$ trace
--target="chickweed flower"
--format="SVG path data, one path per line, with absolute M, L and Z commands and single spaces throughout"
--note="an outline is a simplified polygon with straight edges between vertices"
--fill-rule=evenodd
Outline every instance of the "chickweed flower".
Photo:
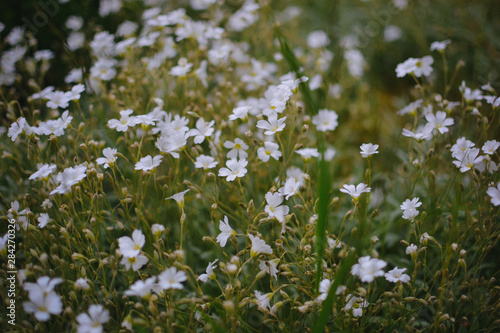
M 50 195 L 57 194 L 65 194 L 70 191 L 72 186 L 77 184 L 86 177 L 87 167 L 82 164 L 74 167 L 67 168 L 62 172 L 57 175 L 56 179 L 59 183 L 59 186 L 50 193 Z
M 264 271 L 275 278 L 277 281 L 277 275 L 278 271 L 277 266 L 279 262 L 279 259 L 272 259 L 274 260 L 264 261 L 259 260 L 259 269 L 261 269 L 261 271 Z
M 127 131 L 129 127 L 133 127 L 138 124 L 137 118 L 134 116 L 129 116 L 133 113 L 133 109 L 126 109 L 128 110 L 124 110 L 120 111 L 120 119 L 112 119 L 108 121 L 108 125 L 111 129 L 115 129 L 119 132 L 125 132 Z
M 199 281 L 206 282 L 210 279 L 214 280 L 216 277 L 214 270 L 216 267 L 215 263 L 216 264 L 218 260 L 219 259 L 217 259 L 212 262 L 210 262 L 206 269 L 206 273 L 200 275 L 198 278 Z
M 348 194 L 352 197 L 354 201 L 357 201 L 362 193 L 369 193 L 371 189 L 370 187 L 363 183 L 361 183 L 357 185 L 343 185 L 343 188 L 340 189 L 341 192 Z
M 284 197 L 278 192 L 275 193 L 267 192 L 265 196 L 267 204 L 265 207 L 265 212 L 268 213 L 269 218 L 275 218 L 282 224 L 282 228 L 281 233 L 285 233 L 285 217 L 289 212 L 289 207 L 285 205 L 281 205 L 284 199 Z
M 170 267 L 161 273 L 158 277 L 158 283 L 159 287 L 163 290 L 174 289 L 182 289 L 185 287 L 181 284 L 188 279 L 184 271 L 179 271 L 174 267 Z
M 113 166 L 117 158 L 117 153 L 118 153 L 117 149 L 109 148 L 105 148 L 103 151 L 103 155 L 106 157 L 98 157 L 96 161 L 98 165 L 103 165 L 104 163 L 104 168 L 106 169 L 111 166 Z
M 265 310 L 271 310 L 270 303 L 271 299 L 273 295 L 272 293 L 268 293 L 264 294 L 259 291 L 255 291 L 256 302 L 259 308 Z
M 247 169 L 245 167 L 248 163 L 248 161 L 244 159 L 239 160 L 235 159 L 231 159 L 226 162 L 226 164 L 227 168 L 221 168 L 219 171 L 219 176 L 222 177 L 226 177 L 227 182 L 228 181 L 233 181 L 238 177 L 243 177 L 247 173 Z
M 258 157 L 261 161 L 266 162 L 270 161 L 269 160 L 271 156 L 272 157 L 276 160 L 280 160 L 279 159 L 282 155 L 280 151 L 279 150 L 279 145 L 274 142 L 270 141 L 266 141 L 264 144 L 264 147 L 259 147 L 257 151 Z
M 500 204 L 500 182 L 499 182 L 496 187 L 492 186 L 488 188 L 487 193 L 490 197 L 491 203 L 495 206 L 499 206 Z
M 324 132 L 329 131 L 333 131 L 338 125 L 338 120 L 337 122 L 338 117 L 337 112 L 325 109 L 324 109 L 318 111 L 318 115 L 317 113 L 312 119 L 312 123 L 316 126 L 318 130 Z
M 217 237 L 217 241 L 221 247 L 225 247 L 227 241 L 231 236 L 236 234 L 236 232 L 229 226 L 228 217 L 224 215 L 224 220 L 219 221 L 219 228 L 221 232 Z
M 57 168 L 55 164 L 46 164 L 44 165 L 38 164 L 38 170 L 29 177 L 30 180 L 42 180 L 40 179 L 48 180 L 49 177 L 55 170 Z
M 79 314 L 76 318 L 78 324 L 77 333 L 99 333 L 103 332 L 103 327 L 101 326 L 109 321 L 109 311 L 103 308 L 103 306 L 98 304 L 99 305 L 90 305 L 88 310 L 88 314 L 84 313 Z
M 384 274 L 385 277 L 387 281 L 395 283 L 400 281 L 404 283 L 410 281 L 410 276 L 406 274 L 402 274 L 406 271 L 406 268 L 402 268 L 400 269 L 396 266 L 395 268 L 388 272 Z
M 176 201 L 180 209 L 183 210 L 185 203 L 184 197 L 185 195 L 189 190 L 188 188 L 187 190 L 180 192 L 169 197 L 164 200 L 167 200 L 172 199 Z
M 140 230 L 136 229 L 132 234 L 132 238 L 125 236 L 118 238 L 118 242 L 121 254 L 126 257 L 136 257 L 140 252 L 142 248 L 145 244 L 145 237 Z
M 359 277 L 362 282 L 372 282 L 375 277 L 383 276 L 384 274 L 383 268 L 388 264 L 384 261 L 379 259 L 371 258 L 368 255 L 359 259 L 357 264 L 353 265 L 351 269 L 351 274 Z
M 409 220 L 413 221 L 416 216 L 418 216 L 419 212 L 417 208 L 421 206 L 422 204 L 419 200 L 418 196 L 417 198 L 409 199 L 408 199 L 401 204 L 400 208 L 404 211 L 403 214 L 403 218 Z
M 252 234 L 248 234 L 249 237 L 252 243 L 251 252 L 251 257 L 255 257 L 262 253 L 265 254 L 272 254 L 273 252 L 272 248 L 268 245 L 266 244 L 264 240 L 263 240 L 257 236 L 253 236 Z
M 153 288 L 156 282 L 156 276 L 154 276 L 149 278 L 144 281 L 140 280 L 138 280 L 133 284 L 131 285 L 129 289 L 123 293 L 127 296 L 135 296 L 143 298 L 145 298 L 150 295 L 151 291 Z
M 139 162 L 137 162 L 135 166 L 135 170 L 139 170 L 143 172 L 154 171 L 160 164 L 162 160 L 163 156 L 159 155 L 153 157 L 149 154 L 148 156 L 141 158 Z
M 345 310 L 351 310 L 352 308 L 352 315 L 355 317 L 361 317 L 363 313 L 363 308 L 364 308 L 368 306 L 368 302 L 364 299 L 360 297 L 352 296 L 354 295 L 350 294 L 346 296 L 346 304 L 344 307 Z
M 209 169 L 211 169 L 217 166 L 218 162 L 211 156 L 202 154 L 197 157 L 195 163 L 195 168 L 202 168 L 206 170 Z
M 224 143 L 224 147 L 228 149 L 232 149 L 228 152 L 227 157 L 230 159 L 235 159 L 239 157 L 241 159 L 247 159 L 245 158 L 249 155 L 246 151 L 249 147 L 248 145 L 244 143 L 244 141 L 238 138 L 236 138 L 233 142 L 229 141 L 225 141 Z
M 378 150 L 379 146 L 378 144 L 366 143 L 365 143 L 360 146 L 361 151 L 361 155 L 363 158 L 367 158 L 374 154 L 378 154 L 377 148 Z

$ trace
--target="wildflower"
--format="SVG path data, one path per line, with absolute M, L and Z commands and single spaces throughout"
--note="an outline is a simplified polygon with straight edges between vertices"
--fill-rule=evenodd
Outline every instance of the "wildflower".
M 439 52 L 444 52 L 445 49 L 447 45 L 451 43 L 451 40 L 448 39 L 440 42 L 438 41 L 433 42 L 430 47 L 430 51 L 434 51 L 435 50 Z
M 315 148 L 302 148 L 304 149 L 296 150 L 296 154 L 297 153 L 302 156 L 302 158 L 306 161 L 310 161 L 312 157 L 320 157 L 320 155 L 317 149 Z
M 264 240 L 263 240 L 257 236 L 252 236 L 254 235 L 250 234 L 248 235 L 252 243 L 251 252 L 251 257 L 255 257 L 261 253 L 266 254 L 272 254 L 273 252 L 272 248 L 270 246 L 266 244 Z
M 81 164 L 74 167 L 67 168 L 62 172 L 57 175 L 56 179 L 59 183 L 59 186 L 50 193 L 50 195 L 59 194 L 64 194 L 68 193 L 73 185 L 77 184 L 86 177 L 87 166 Z
M 474 147 L 475 145 L 472 141 L 468 140 L 464 137 L 462 137 L 456 140 L 458 141 L 451 147 L 452 157 L 453 157 L 459 160 L 463 159 L 464 156 L 469 149 Z
M 151 229 L 152 233 L 155 237 L 159 238 L 164 231 L 165 231 L 165 227 L 163 225 L 157 224 L 156 223 L 151 226 Z
M 170 71 L 169 70 L 169 74 L 174 76 L 183 77 L 187 75 L 191 69 L 192 65 L 194 64 L 187 62 L 189 61 L 185 58 L 183 57 L 178 60 L 178 62 L 177 66 L 172 67 Z
M 280 195 L 284 196 L 287 201 L 290 197 L 295 195 L 299 193 L 300 187 L 304 184 L 296 179 L 296 178 L 291 177 L 286 180 L 286 181 L 284 186 L 279 189 L 279 191 Z
M 128 296 L 135 296 L 143 298 L 149 296 L 153 287 L 156 282 L 156 276 L 154 276 L 149 278 L 144 281 L 140 280 L 138 280 L 131 285 L 128 290 L 126 290 L 124 294 Z
M 445 117 L 447 116 L 446 112 L 440 111 L 438 111 L 435 115 L 431 113 L 426 115 L 425 117 L 428 122 L 428 124 L 427 124 L 430 128 L 435 129 L 439 131 L 439 133 L 443 134 L 449 131 L 450 130 L 446 127 L 454 124 L 454 119 Z
M 402 268 L 400 269 L 396 266 L 395 268 L 388 272 L 384 275 L 387 281 L 395 283 L 400 281 L 404 283 L 408 282 L 410 280 L 410 276 L 402 273 L 406 271 L 406 268 Z
M 208 169 L 214 168 L 218 163 L 212 156 L 203 155 L 199 155 L 196 159 L 195 164 L 195 168 L 199 168 Z
M 425 233 L 422 234 L 419 240 L 421 244 L 424 244 L 422 245 L 426 246 L 428 242 L 431 238 L 431 236 L 427 235 L 429 234 L 425 232 Z
M 278 119 L 278 115 L 275 113 L 270 115 L 269 114 L 268 120 L 260 120 L 258 121 L 256 126 L 261 129 L 265 130 L 264 134 L 267 135 L 272 135 L 283 130 L 284 129 L 286 125 L 285 123 L 286 117 L 285 117 Z
M 416 208 L 420 207 L 423 203 L 419 202 L 419 198 L 417 197 L 418 198 L 408 199 L 401 204 L 400 208 L 404 211 L 403 214 L 403 218 L 409 220 L 413 221 L 416 216 L 418 216 L 419 212 Z
M 369 193 L 371 189 L 370 187 L 363 183 L 361 183 L 356 186 L 354 185 L 343 185 L 343 188 L 340 189 L 341 192 L 348 194 L 352 197 L 354 201 L 357 201 L 359 197 L 362 193 Z
M 75 281 L 75 288 L 85 290 L 89 290 L 91 288 L 88 282 L 88 279 L 86 278 L 80 278 Z
M 120 118 L 119 120 L 115 119 L 112 119 L 108 121 L 108 125 L 111 129 L 115 129 L 119 132 L 125 132 L 127 131 L 129 127 L 133 127 L 138 124 L 137 118 L 134 116 L 130 117 L 134 110 L 130 109 L 126 109 L 128 110 L 124 110 L 120 111 Z
M 167 153 L 171 154 L 174 158 L 178 159 L 180 156 L 178 152 L 186 146 L 187 140 L 189 136 L 187 132 L 183 132 L 183 129 L 180 129 L 173 134 L 168 136 L 161 135 L 157 140 L 156 145 L 162 153 Z
M 139 162 L 137 162 L 135 166 L 135 170 L 139 170 L 143 171 L 143 172 L 154 171 L 155 168 L 159 166 L 163 157 L 164 156 L 158 155 L 153 157 L 149 154 L 148 156 L 141 158 Z
M 483 156 L 478 156 L 480 152 L 481 151 L 477 148 L 470 148 L 470 149 L 466 151 L 464 155 L 459 160 L 453 161 L 453 164 L 463 173 L 473 169 L 480 165 L 484 158 Z
M 213 120 L 209 122 L 205 122 L 203 118 L 199 118 L 196 123 L 196 129 L 192 129 L 188 132 L 188 136 L 194 136 L 194 143 L 197 144 L 201 144 L 205 139 L 205 137 L 209 137 L 213 134 L 214 130 L 213 126 L 216 122 Z
M 76 101 L 80 99 L 81 98 L 81 94 L 84 90 L 85 92 L 85 86 L 82 84 L 77 84 L 73 86 L 70 91 L 66 92 L 65 95 L 69 102 L 70 101 Z
M 265 196 L 267 204 L 265 207 L 265 212 L 268 213 L 269 218 L 276 218 L 282 225 L 282 229 L 281 233 L 285 233 L 285 217 L 289 212 L 289 207 L 285 205 L 281 205 L 284 199 L 284 197 L 278 192 L 275 193 L 267 192 Z
M 112 79 L 116 76 L 116 71 L 114 68 L 115 65 L 117 60 L 111 59 L 100 58 L 90 69 L 90 71 L 91 77 L 105 81 L 108 81 Z
M 120 263 L 125 266 L 125 267 L 127 271 L 131 269 L 132 267 L 133 271 L 137 271 L 148 262 L 148 258 L 141 254 L 136 255 L 138 256 L 130 257 L 124 256 L 121 261 Z
M 29 126 L 26 121 L 27 120 L 23 117 L 20 118 L 15 121 L 17 122 L 12 123 L 8 131 L 8 137 L 10 137 L 13 142 L 16 141 L 17 137 L 22 133 L 26 133 L 27 128 L 29 132 Z
M 224 216 L 224 221 L 219 220 L 219 228 L 221 232 L 217 237 L 217 241 L 220 245 L 221 247 L 225 247 L 227 241 L 231 236 L 236 234 L 236 233 L 229 225 L 227 216 Z
M 165 200 L 174 199 L 177 203 L 178 204 L 180 209 L 182 210 L 184 207 L 185 203 L 184 196 L 189 190 L 189 189 L 186 190 L 181 192 L 173 195 L 165 199 Z
M 384 261 L 379 259 L 371 258 L 368 255 L 359 259 L 357 264 L 353 265 L 351 269 L 351 274 L 359 277 L 362 282 L 372 282 L 375 277 L 383 276 L 384 274 L 383 268 L 388 264 Z
M 261 269 L 261 271 L 264 271 L 275 278 L 276 280 L 278 271 L 277 266 L 279 262 L 279 259 L 272 259 L 274 260 L 264 261 L 259 260 L 259 269 Z
M 228 152 L 227 157 L 230 159 L 235 159 L 239 157 L 241 159 L 245 159 L 248 155 L 247 151 L 245 150 L 249 148 L 249 146 L 245 144 L 243 140 L 236 138 L 234 142 L 229 141 L 225 141 L 224 143 L 224 147 L 228 149 L 232 149 Z
M 406 129 L 403 129 L 402 133 L 404 136 L 414 138 L 416 141 L 421 142 L 424 140 L 430 140 L 433 136 L 432 134 L 433 128 L 427 126 L 423 126 L 425 127 L 419 129 L 415 132 L 410 131 L 405 128 Z
M 418 60 L 414 58 L 410 58 L 405 61 L 404 62 L 397 65 L 396 70 L 397 77 L 400 78 L 406 76 L 406 75 L 414 72 L 416 65 L 416 64 Z
M 329 131 L 333 131 L 338 125 L 338 120 L 337 122 L 338 117 L 337 112 L 325 109 L 324 109 L 318 111 L 318 114 L 314 115 L 312 119 L 312 123 L 316 126 L 318 130 L 324 132 Z
M 207 267 L 206 272 L 207 273 L 201 274 L 197 279 L 203 282 L 207 282 L 209 278 L 210 279 L 214 280 L 216 277 L 214 272 L 214 268 L 216 268 L 216 266 L 215 264 L 217 263 L 218 259 L 217 259 L 212 262 L 211 261 Z
M 263 294 L 259 291 L 255 291 L 256 302 L 259 308 L 263 310 L 268 309 L 270 310 L 271 309 L 270 304 L 271 299 L 273 295 L 274 294 L 270 293 Z
M 315 49 L 316 48 L 321 48 L 329 45 L 330 41 L 328 37 L 324 31 L 321 30 L 317 30 L 312 32 L 307 36 L 307 45 L 311 48 Z
M 346 305 L 344 306 L 344 310 L 348 310 L 352 309 L 352 313 L 354 317 L 361 317 L 363 313 L 362 309 L 368 306 L 368 302 L 364 299 L 360 297 L 352 296 L 354 295 L 350 294 L 346 296 Z
M 248 113 L 252 108 L 252 106 L 246 105 L 245 106 L 241 106 L 234 108 L 232 112 L 233 112 L 229 117 L 230 120 L 242 119 L 242 120 L 246 121 L 248 117 Z
M 41 213 L 38 219 L 39 224 L 39 228 L 44 228 L 51 220 L 51 219 L 47 213 Z
M 406 250 L 406 254 L 410 254 L 412 257 L 416 255 L 418 249 L 417 246 L 412 243 L 408 246 L 407 246 Z
M 163 290 L 172 289 L 182 289 L 185 287 L 181 284 L 188 279 L 184 271 L 179 271 L 174 267 L 170 267 L 161 273 L 158 277 L 158 283 L 159 287 Z
M 411 103 L 402 109 L 397 112 L 398 115 L 402 115 L 407 114 L 415 115 L 418 108 L 422 105 L 423 101 L 422 98 Z
M 499 142 L 495 140 L 490 140 L 485 142 L 482 148 L 482 150 L 485 154 L 492 155 L 494 154 L 496 150 L 500 147 L 500 142 Z
M 50 292 L 46 294 L 39 292 L 30 292 L 29 297 L 30 301 L 23 303 L 24 310 L 28 313 L 33 313 L 36 319 L 40 321 L 45 321 L 49 320 L 51 314 L 56 316 L 62 312 L 62 302 L 60 297 L 54 292 Z
M 363 158 L 367 158 L 372 155 L 374 154 L 378 154 L 377 148 L 378 150 L 379 146 L 378 144 L 373 145 L 375 144 L 368 143 L 368 144 L 365 143 L 360 146 L 361 151 L 361 155 Z
M 109 321 L 109 311 L 103 308 L 103 306 L 99 304 L 95 305 L 90 305 L 88 310 L 88 314 L 84 313 L 79 314 L 76 318 L 78 324 L 77 333 L 103 333 L 103 327 L 101 326 Z
M 276 160 L 280 160 L 279 159 L 282 155 L 280 151 L 279 150 L 279 145 L 274 142 L 270 141 L 266 141 L 264 144 L 264 147 L 259 147 L 257 151 L 258 157 L 258 158 L 264 162 L 268 162 L 270 158 L 271 157 L 272 157 Z
M 226 162 L 226 164 L 227 168 L 221 168 L 219 171 L 219 176 L 222 177 L 227 177 L 226 180 L 229 181 L 233 181 L 238 177 L 243 177 L 247 173 L 247 169 L 245 168 L 248 163 L 248 161 L 244 159 L 239 160 L 235 159 L 231 159 Z
M 132 234 L 132 238 L 125 236 L 119 238 L 118 241 L 121 254 L 126 257 L 136 257 L 140 252 L 145 243 L 145 237 L 142 232 L 137 228 Z
M 465 81 L 462 81 L 461 86 L 460 84 L 459 90 L 462 94 L 463 98 L 467 103 L 471 103 L 476 100 L 480 100 L 484 98 L 483 97 L 482 92 L 478 89 L 472 89 L 466 86 Z
M 499 181 L 496 188 L 493 186 L 489 187 L 487 191 L 487 193 L 491 198 L 491 203 L 495 206 L 499 206 L 500 204 L 500 183 Z
M 32 283 L 28 282 L 24 284 L 24 289 L 29 292 L 30 296 L 39 293 L 43 294 L 45 296 L 54 291 L 55 286 L 63 282 L 63 278 L 55 278 L 51 279 L 51 278 L 47 276 L 43 276 L 38 278 L 36 283 Z
M 105 148 L 103 151 L 103 155 L 106 157 L 100 157 L 96 159 L 97 164 L 100 165 L 104 164 L 104 168 L 106 169 L 111 166 L 113 166 L 117 158 L 117 149 L 111 148 Z
M 30 180 L 42 180 L 40 179 L 48 180 L 49 177 L 55 170 L 57 168 L 55 164 L 46 164 L 44 165 L 38 164 L 38 170 L 29 177 Z

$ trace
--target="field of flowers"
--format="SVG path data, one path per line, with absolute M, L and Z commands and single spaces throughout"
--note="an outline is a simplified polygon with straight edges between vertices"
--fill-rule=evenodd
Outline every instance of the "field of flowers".
M 500 94 L 500 25 L 494 1 L 393 1 L 147 0 L 34 0 L 0 3 L 0 282 L 0 331 L 7 332 L 500 332 L 500 173 Z

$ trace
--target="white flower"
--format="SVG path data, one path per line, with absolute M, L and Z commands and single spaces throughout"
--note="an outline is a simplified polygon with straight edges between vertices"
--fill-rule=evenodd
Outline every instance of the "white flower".
M 186 190 L 181 192 L 173 195 L 165 199 L 166 200 L 172 199 L 176 201 L 180 208 L 183 209 L 185 204 L 184 195 L 190 190 L 188 189 Z
M 499 206 L 500 204 L 500 183 L 499 181 L 496 188 L 493 186 L 488 188 L 487 193 L 491 198 L 491 203 L 495 206 Z
M 406 268 L 402 268 L 400 269 L 396 266 L 395 268 L 388 272 L 384 275 L 387 281 L 395 283 L 400 281 L 404 283 L 410 281 L 410 276 L 406 274 L 402 274 L 406 271 Z
M 77 333 L 103 333 L 103 327 L 101 326 L 109 321 L 109 310 L 104 309 L 102 305 L 98 304 L 99 305 L 90 305 L 88 310 L 88 314 L 84 313 L 79 314 L 76 318 L 78 324 Z
M 476 148 L 470 148 L 469 150 L 465 151 L 465 154 L 459 160 L 455 161 L 453 161 L 453 164 L 458 168 L 459 168 L 462 173 L 469 171 L 481 164 L 484 158 L 483 156 L 478 156 L 480 152 L 480 149 Z
M 214 280 L 216 277 L 214 272 L 214 268 L 216 268 L 216 264 L 218 260 L 217 258 L 215 261 L 209 263 L 206 269 L 206 273 L 202 274 L 197 279 L 203 282 L 207 282 L 209 278 L 210 279 Z
M 60 91 L 56 91 L 49 94 L 48 98 L 49 100 L 46 105 L 50 108 L 54 109 L 61 108 L 67 108 L 70 100 L 64 92 Z
M 229 181 L 233 181 L 238 177 L 242 177 L 247 173 L 247 169 L 245 168 L 248 163 L 248 161 L 244 159 L 239 160 L 235 159 L 231 159 L 226 162 L 226 164 L 227 168 L 221 168 L 219 171 L 219 176 L 222 177 L 227 177 L 226 180 Z
M 422 105 L 423 101 L 422 99 L 419 99 L 409 104 L 408 105 L 397 112 L 398 115 L 402 115 L 409 114 L 414 115 L 419 107 Z
M 154 223 L 151 227 L 152 234 L 156 237 L 160 237 L 163 232 L 165 231 L 165 227 L 162 225 Z
M 240 106 L 235 108 L 232 112 L 233 112 L 229 117 L 230 120 L 234 120 L 239 119 L 246 120 L 248 116 L 248 112 L 252 109 L 252 106 L 246 105 L 244 106 Z
M 149 278 L 144 281 L 140 280 L 138 280 L 133 284 L 129 287 L 129 289 L 124 292 L 125 295 L 130 296 L 145 297 L 149 295 L 150 295 L 151 291 L 155 284 L 156 280 L 156 276 L 154 276 Z
M 148 156 L 141 158 L 139 162 L 137 162 L 135 166 L 135 170 L 140 170 L 144 172 L 151 171 L 152 171 L 157 167 L 159 166 L 163 157 L 164 156 L 158 155 L 153 157 L 149 154 Z
M 140 254 L 142 248 L 145 244 L 145 237 L 142 232 L 137 228 L 132 234 L 132 238 L 125 236 L 119 238 L 118 241 L 121 255 L 128 257 L 135 257 Z
M 278 271 L 277 266 L 279 262 L 279 259 L 274 259 L 267 261 L 263 261 L 259 260 L 259 269 L 261 269 L 261 271 L 264 271 L 272 276 L 276 279 L 277 279 L 277 275 Z
M 415 133 L 406 129 L 405 127 L 402 132 L 403 136 L 414 138 L 416 141 L 421 142 L 424 140 L 430 140 L 433 136 L 432 131 L 433 133 L 433 128 L 429 126 L 425 126 L 422 128 L 418 129 Z
M 362 282 L 372 282 L 375 277 L 383 276 L 384 274 L 383 268 L 388 264 L 385 261 L 378 259 L 368 257 L 370 256 L 360 257 L 357 264 L 356 264 L 351 267 L 351 274 L 359 277 Z
M 418 216 L 419 212 L 417 209 L 419 207 L 423 204 L 420 202 L 418 197 L 412 199 L 408 199 L 403 202 L 400 207 L 404 212 L 403 213 L 403 218 L 409 220 L 413 221 L 416 216 Z
M 30 180 L 35 180 L 48 179 L 49 176 L 54 172 L 56 168 L 56 164 L 48 164 L 42 165 L 38 164 L 38 170 L 29 177 Z
M 99 79 L 104 81 L 108 81 L 112 79 L 116 76 L 116 70 L 113 68 L 116 63 L 116 60 L 112 59 L 107 59 L 101 58 L 90 68 L 91 77 Z M 74 36 L 79 36 L 75 34 L 74 34 Z
M 287 201 L 290 197 L 295 195 L 299 193 L 300 188 L 303 184 L 303 182 L 299 181 L 295 178 L 291 177 L 286 180 L 286 181 L 284 186 L 279 189 L 279 193 L 283 196 L 284 196 Z
M 270 293 L 263 294 L 259 291 L 255 291 L 256 302 L 259 308 L 264 310 L 267 309 L 271 310 L 270 303 L 271 299 L 273 295 L 274 294 Z
M 311 48 L 316 49 L 314 48 L 319 48 L 327 46 L 330 44 L 330 40 L 326 34 L 323 30 L 318 30 L 311 32 L 307 37 L 307 45 Z
M 406 250 L 406 254 L 410 254 L 411 255 L 417 252 L 418 249 L 416 245 L 412 244 L 408 246 L 407 246 Z
M 194 136 L 194 143 L 197 144 L 201 144 L 205 139 L 205 137 L 209 137 L 214 133 L 214 129 L 213 126 L 216 122 L 213 120 L 209 122 L 205 122 L 203 118 L 199 118 L 196 123 L 196 129 L 192 129 L 188 132 L 188 136 Z
M 217 241 L 220 245 L 221 247 L 225 247 L 227 241 L 231 236 L 236 234 L 236 233 L 230 226 L 228 222 L 228 217 L 224 215 L 224 221 L 220 220 L 219 223 L 219 228 L 221 232 L 217 237 Z
M 185 58 L 183 57 L 178 60 L 178 62 L 177 66 L 172 67 L 170 71 L 169 70 L 169 74 L 174 76 L 183 77 L 187 75 L 191 69 L 193 65 L 194 64 L 187 62 L 189 61 Z
M 358 317 L 362 316 L 363 312 L 362 308 L 364 308 L 368 306 L 368 302 L 362 298 L 354 296 L 350 294 L 346 296 L 346 300 L 347 304 L 344 307 L 345 310 L 349 310 L 352 309 L 352 313 L 354 317 Z
M 256 126 L 261 129 L 265 130 L 264 134 L 267 135 L 272 135 L 283 130 L 284 129 L 286 125 L 285 123 L 286 117 L 285 117 L 278 119 L 278 117 L 277 113 L 272 113 L 274 114 L 269 115 L 268 120 L 260 120 L 258 121 Z
M 326 300 L 327 297 L 332 283 L 333 282 L 328 279 L 323 279 L 320 283 L 319 287 L 320 297 L 319 295 L 317 299 L 318 301 L 322 301 Z
M 54 292 L 50 292 L 46 294 L 39 292 L 30 292 L 29 299 L 30 297 L 30 301 L 23 303 L 24 310 L 28 313 L 33 313 L 36 319 L 40 321 L 45 321 L 49 320 L 51 314 L 56 315 L 60 314 L 62 311 L 62 302 L 60 297 Z
M 451 43 L 451 40 L 448 39 L 440 42 L 438 41 L 433 42 L 430 47 L 430 51 L 432 51 L 436 50 L 440 52 L 445 50 L 446 46 Z
M 128 257 L 124 256 L 121 261 L 121 264 L 124 265 L 127 271 L 131 269 L 132 267 L 133 271 L 137 271 L 148 262 L 148 258 L 145 256 L 141 254 L 138 255 L 134 257 Z
M 428 122 L 428 124 L 427 124 L 430 128 L 438 130 L 442 135 L 450 130 L 446 127 L 454 124 L 454 120 L 451 118 L 447 118 L 447 116 L 446 112 L 442 111 L 438 111 L 435 115 L 431 113 L 426 115 L 425 117 Z
M 64 194 L 68 193 L 73 185 L 77 184 L 86 177 L 87 166 L 81 164 L 74 167 L 67 168 L 62 172 L 57 175 L 56 179 L 59 183 L 59 186 L 50 193 L 50 195 L 57 194 Z
M 333 131 L 338 125 L 338 120 L 337 122 L 338 117 L 337 112 L 325 109 L 324 109 L 318 111 L 318 114 L 314 115 L 312 119 L 312 123 L 316 126 L 318 130 L 324 132 L 329 131 Z
M 115 119 L 112 119 L 108 121 L 108 125 L 111 129 L 115 129 L 119 132 L 125 132 L 127 131 L 129 127 L 133 127 L 139 123 L 137 119 L 138 118 L 134 116 L 130 117 L 134 110 L 130 109 L 126 109 L 128 110 L 124 110 L 120 111 L 120 118 L 119 120 Z
M 39 224 L 39 228 L 44 228 L 51 220 L 51 219 L 47 213 L 41 213 L 39 218 L 38 219 Z
M 302 156 L 302 157 L 305 161 L 309 161 L 312 157 L 320 157 L 320 153 L 318 152 L 317 148 L 302 148 L 304 149 L 296 150 L 296 154 L 297 153 Z
M 85 290 L 89 290 L 91 288 L 89 284 L 88 283 L 88 279 L 86 278 L 80 278 L 75 281 L 75 288 Z
M 500 142 L 499 142 L 495 140 L 488 140 L 490 141 L 486 141 L 483 146 L 482 149 L 484 153 L 489 155 L 493 155 L 496 150 L 500 147 Z
M 24 284 L 24 289 L 29 292 L 30 297 L 35 294 L 40 293 L 44 296 L 46 296 L 54 290 L 55 286 L 63 282 L 63 278 L 57 278 L 49 279 L 51 278 L 47 276 L 43 276 L 38 278 L 36 283 L 32 283 L 28 282 Z
M 103 151 L 103 155 L 106 157 L 100 157 L 96 159 L 97 164 L 100 165 L 104 164 L 104 168 L 106 169 L 111 166 L 113 165 L 117 158 L 117 149 L 111 148 L 105 148 Z
M 475 145 L 472 141 L 468 140 L 464 137 L 460 137 L 462 138 L 457 139 L 457 141 L 451 148 L 452 156 L 456 159 L 461 160 L 469 149 L 474 147 Z
M 279 159 L 282 155 L 280 151 L 279 150 L 279 145 L 274 142 L 270 141 L 266 141 L 264 144 L 264 147 L 259 147 L 257 151 L 258 157 L 258 158 L 264 162 L 268 162 L 270 158 L 271 157 L 272 157 L 276 160 L 280 160 Z
M 263 240 L 257 236 L 252 236 L 254 235 L 250 234 L 248 235 L 251 240 L 252 244 L 251 251 L 251 257 L 255 257 L 261 253 L 268 254 L 272 254 L 273 252 L 272 248 L 268 245 L 266 244 L 264 240 Z
M 356 186 L 354 185 L 343 185 L 343 188 L 340 189 L 341 192 L 348 194 L 356 201 L 357 201 L 359 197 L 362 193 L 366 193 L 370 192 L 371 188 L 366 185 L 367 184 L 361 183 Z
M 204 155 L 199 155 L 196 159 L 195 164 L 195 168 L 199 168 L 208 169 L 214 168 L 218 163 L 212 156 Z
M 379 146 L 378 144 L 366 143 L 365 143 L 360 146 L 361 152 L 361 156 L 364 158 L 366 158 L 374 154 L 378 154 L 377 148 L 378 150 Z
M 158 283 L 159 287 L 163 290 L 172 289 L 182 289 L 185 287 L 181 284 L 188 279 L 184 271 L 179 271 L 174 267 L 170 267 L 161 273 L 158 277 Z
M 241 159 L 245 159 L 248 155 L 247 151 L 245 150 L 249 148 L 249 146 L 245 144 L 243 140 L 236 138 L 234 142 L 229 141 L 225 141 L 223 145 L 228 149 L 232 149 L 228 152 L 227 157 L 230 159 L 235 159 L 239 157 Z
M 413 73 L 416 66 L 416 64 L 418 60 L 414 58 L 410 58 L 408 59 L 402 63 L 398 64 L 395 71 L 396 71 L 397 77 L 400 78 L 405 76 L 408 74 Z
M 267 204 L 265 207 L 265 212 L 268 213 L 269 218 L 276 218 L 282 225 L 282 229 L 281 233 L 285 233 L 285 217 L 289 212 L 289 207 L 285 205 L 281 205 L 284 199 L 284 197 L 278 192 L 275 193 L 267 192 L 265 196 Z

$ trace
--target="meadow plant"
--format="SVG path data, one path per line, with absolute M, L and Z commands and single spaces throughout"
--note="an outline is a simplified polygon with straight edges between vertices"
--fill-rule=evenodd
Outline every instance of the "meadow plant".
M 61 56 L 67 69 L 55 86 L 46 84 L 55 54 L 50 50 L 39 50 L 37 39 L 19 26 L 9 31 L 0 23 L 1 188 L 0 277 L 5 287 L 11 270 L 16 272 L 17 293 L 10 295 L 3 287 L 0 326 L 11 330 L 50 332 L 161 332 L 376 331 L 491 332 L 500 329 L 499 267 L 497 257 L 500 235 L 499 121 L 500 98 L 492 85 L 458 81 L 465 63 L 459 61 L 451 71 L 448 50 L 459 47 L 451 40 L 429 40 L 423 52 L 401 60 L 384 75 L 394 77 L 407 91 L 394 92 L 384 111 L 372 99 L 389 99 L 368 91 L 366 73 L 373 64 L 351 34 L 339 35 L 297 23 L 306 7 L 286 6 L 286 2 L 193 0 L 180 2 L 100 0 L 99 16 L 121 19 L 110 32 L 72 12 L 61 30 L 65 47 Z M 18 307 L 13 327 L 6 312 L 12 298 Z M 407 1 L 393 1 L 402 16 L 410 5 Z M 367 124 L 380 122 L 377 132 L 367 130 Z M 17 228 L 6 230 L 12 219 Z

